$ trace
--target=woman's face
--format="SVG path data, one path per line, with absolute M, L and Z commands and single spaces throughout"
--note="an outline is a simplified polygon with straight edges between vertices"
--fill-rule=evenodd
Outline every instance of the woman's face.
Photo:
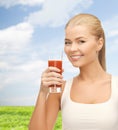
M 96 61 L 97 59 L 98 61 L 98 56 L 97 52 L 101 49 L 103 44 L 97 38 L 93 35 L 92 35 L 90 31 L 91 31 L 89 27 L 80 25 L 76 26 L 70 27 L 68 26 L 66 29 L 65 34 L 66 32 L 65 37 L 65 45 L 64 50 L 68 58 L 72 64 L 73 66 L 78 67 L 82 67 L 90 64 Z

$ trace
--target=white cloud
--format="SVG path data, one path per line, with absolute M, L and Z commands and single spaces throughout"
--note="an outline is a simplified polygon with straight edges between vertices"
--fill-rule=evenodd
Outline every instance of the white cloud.
M 29 17 L 27 18 L 30 23 L 36 25 L 44 26 L 49 25 L 47 26 L 55 27 L 65 24 L 65 23 L 73 13 L 74 14 L 81 12 L 84 9 L 88 8 L 93 2 L 93 0 L 74 0 L 76 1 L 70 0 L 57 0 L 59 1 L 53 0 L 47 0 L 43 5 L 42 10 L 37 12 L 35 12 L 29 15 Z
M 7 63 L 2 61 L 0 63 L 0 69 L 8 68 L 9 67 Z
M 15 69 L 18 70 L 25 72 L 35 72 L 39 69 L 43 69 L 41 68 L 45 66 L 45 62 L 40 60 L 34 60 L 36 61 L 31 61 L 27 63 L 20 65 L 16 66 Z
M 35 6 L 42 4 L 45 0 L 0 0 L 0 6 L 7 8 L 8 8 L 18 5 L 22 5 Z
M 0 67 L 1 70 L 7 70 L 7 73 L 3 73 L 1 77 L 0 82 L 1 83 L 0 88 L 2 88 L 8 85 L 18 84 L 20 84 L 18 83 L 23 84 L 21 83 L 29 85 L 30 82 L 30 85 L 38 85 L 38 84 L 40 80 L 39 78 L 40 78 L 42 71 L 46 66 L 48 64 L 43 61 L 39 60 L 34 60 L 36 61 L 31 61 L 27 63 L 27 62 L 20 64 L 14 65 L 9 63 L 3 62 L 1 62 Z
M 44 66 L 42 61 L 36 60 L 32 61 L 32 59 L 31 58 L 29 62 L 29 56 L 32 56 L 31 52 L 29 52 L 28 56 L 23 51 L 25 49 L 29 48 L 29 51 L 33 48 L 30 48 L 29 43 L 31 42 L 34 29 L 29 23 L 24 22 L 19 24 L 18 24 L 2 30 L 0 30 L 0 53 L 1 57 L 0 62 L 0 70 L 1 74 L 0 79 L 0 89 L 4 88 L 5 86 L 9 86 L 14 84 L 25 83 L 29 84 L 29 82 L 33 84 L 36 84 L 38 81 L 37 76 L 38 77 L 40 73 L 38 73 L 40 68 L 43 66 Z M 26 61 L 23 60 L 23 58 L 26 58 Z
M 13 26 L 10 27 L 2 30 L 0 30 L 0 53 L 3 54 L 9 51 L 19 51 L 23 48 L 29 43 L 30 43 L 31 37 L 32 39 L 33 30 L 32 26 L 30 24 L 23 22 L 25 23 L 21 23 L 17 25 Z

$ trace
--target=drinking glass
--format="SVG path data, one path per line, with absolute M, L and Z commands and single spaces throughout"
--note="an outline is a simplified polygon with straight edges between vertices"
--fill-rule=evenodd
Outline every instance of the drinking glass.
M 55 58 L 55 56 L 52 58 L 48 59 L 48 67 L 50 67 L 50 66 L 59 68 L 61 71 L 57 73 L 63 74 L 62 73 L 62 56 L 61 54 L 60 58 Z M 49 93 L 61 93 L 62 89 L 62 85 L 52 84 L 54 85 L 50 85 L 49 88 Z

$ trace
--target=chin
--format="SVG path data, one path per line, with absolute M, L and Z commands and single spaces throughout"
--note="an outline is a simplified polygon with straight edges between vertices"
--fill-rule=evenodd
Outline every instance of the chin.
M 77 64 L 73 64 L 72 63 L 73 67 L 80 68 L 81 66 Z

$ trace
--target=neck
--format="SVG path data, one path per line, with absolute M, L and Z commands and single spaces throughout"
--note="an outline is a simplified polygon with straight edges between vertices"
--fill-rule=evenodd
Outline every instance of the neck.
M 108 77 L 108 75 L 103 69 L 99 63 L 93 63 L 95 64 L 88 65 L 80 68 L 80 72 L 79 77 L 80 78 L 83 80 L 94 82 L 94 81 L 99 80 L 106 78 L 107 75 Z

